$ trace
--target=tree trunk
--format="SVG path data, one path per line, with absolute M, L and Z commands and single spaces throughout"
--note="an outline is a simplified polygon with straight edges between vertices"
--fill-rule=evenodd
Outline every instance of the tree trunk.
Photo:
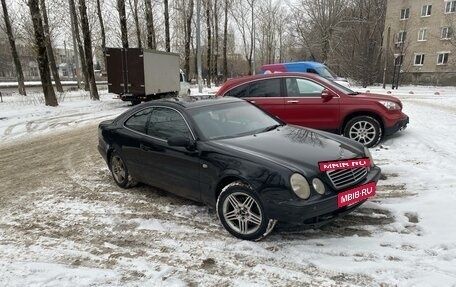
M 49 60 L 51 70 L 57 91 L 61 93 L 63 92 L 63 90 L 62 86 L 58 72 L 54 55 L 52 47 L 50 33 L 48 20 L 46 7 L 45 0 L 40 0 L 40 4 L 42 13 L 43 21 L 43 27 L 45 36 L 45 40 L 46 48 Z
M 165 37 L 166 51 L 169 52 L 170 52 L 170 32 L 169 17 L 169 13 L 168 9 L 169 7 L 168 0 L 164 0 L 164 7 L 165 33 Z
M 206 15 L 207 35 L 207 77 L 206 75 L 207 81 L 207 87 L 210 88 L 211 86 L 212 67 L 211 66 L 211 44 L 212 46 L 211 39 L 211 34 L 210 15 L 210 10 L 211 2 L 210 0 L 206 0 Z
M 81 62 L 81 69 L 84 79 L 85 92 L 86 91 L 90 91 L 89 78 L 87 71 L 87 67 L 84 54 L 84 50 L 80 37 L 78 19 L 76 12 L 76 10 L 74 0 L 69 0 L 70 11 L 70 15 L 73 19 L 74 27 L 74 31 L 77 44 L 77 51 L 73 51 L 76 53 L 79 53 L 79 57 Z
M 129 47 L 128 40 L 127 21 L 126 16 L 125 4 L 125 0 L 117 0 L 117 7 L 119 15 L 121 31 L 122 39 L 122 46 L 123 48 L 127 48 Z
M 214 55 L 213 72 L 215 83 L 215 85 L 218 85 L 218 66 L 219 46 L 219 25 L 218 20 L 219 22 L 218 15 L 218 1 L 214 0 L 214 13 L 213 11 L 214 17 L 214 27 L 215 41 L 215 45 L 214 49 L 215 49 Z
M 90 84 L 90 94 L 92 100 L 99 100 L 99 97 L 96 85 L 93 64 L 93 60 L 91 35 L 87 16 L 85 0 L 79 0 L 79 8 L 82 28 L 84 43 L 84 49 L 86 61 L 88 80 Z
M 184 69 L 187 76 L 188 78 L 190 75 L 190 44 L 191 46 L 192 21 L 194 6 L 194 0 L 190 0 L 189 2 L 189 6 L 187 12 L 185 32 L 186 30 L 185 41 Z
M 45 105 L 50 106 L 58 106 L 57 99 L 53 89 L 49 68 L 49 63 L 46 50 L 45 37 L 43 29 L 43 25 L 39 5 L 38 0 L 29 0 L 28 3 L 33 24 L 35 38 L 36 44 L 36 50 L 35 48 L 39 68 L 41 81 L 44 95 L 45 99 Z
M 138 0 L 133 0 L 133 3 L 129 0 L 130 9 L 132 10 L 134 20 L 135 24 L 137 40 L 137 44 L 138 48 L 142 48 L 141 34 L 141 30 L 139 22 L 138 11 Z
M 254 71 L 255 67 L 253 66 L 255 65 L 253 55 L 255 47 L 255 32 L 254 13 L 254 6 L 255 0 L 251 0 L 251 2 L 249 2 L 249 5 L 251 5 L 251 40 L 249 56 L 249 75 L 252 75 Z
M 229 1 L 231 0 L 225 0 L 224 15 L 225 19 L 224 20 L 224 30 L 223 49 L 223 68 L 224 78 L 225 82 L 228 77 L 228 66 L 227 51 L 227 47 L 228 27 L 228 15 Z
M 102 42 L 103 59 L 105 70 L 106 68 L 106 39 L 104 26 L 101 9 L 100 0 L 97 0 L 97 11 L 100 27 Z
M 154 25 L 154 21 L 152 9 L 151 0 L 145 0 L 145 9 L 146 17 L 147 37 L 147 47 L 151 49 L 156 49 L 156 41 Z M 193 0 L 189 1 L 193 2 Z
M 5 1 L 6 0 L 1 0 L 3 11 L 4 18 L 6 29 L 7 34 L 10 45 L 12 56 L 14 63 L 16 71 L 16 75 L 18 80 L 18 90 L 19 94 L 26 96 L 26 92 L 24 82 L 24 78 L 21 64 L 19 58 L 15 43 L 15 39 L 13 35 L 12 29 L 9 18 L 7 7 Z

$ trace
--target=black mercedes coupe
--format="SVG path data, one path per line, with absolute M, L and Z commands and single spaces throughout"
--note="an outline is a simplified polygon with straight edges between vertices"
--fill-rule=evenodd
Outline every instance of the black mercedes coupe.
M 380 175 L 380 168 L 375 166 L 368 150 L 361 144 L 341 136 L 287 124 L 250 103 L 233 97 L 187 102 L 172 100 L 161 100 L 144 103 L 134 107 L 112 120 L 100 122 L 98 133 L 98 149 L 107 163 L 115 181 L 120 187 L 127 188 L 139 182 L 147 184 L 195 201 L 202 202 L 214 208 L 224 228 L 235 237 L 247 240 L 258 240 L 270 233 L 277 221 L 319 226 L 353 210 L 363 203 L 366 198 L 339 208 L 338 199 L 343 192 L 368 184 L 376 183 Z M 318 163 L 370 157 L 370 166 L 351 169 L 321 171 Z

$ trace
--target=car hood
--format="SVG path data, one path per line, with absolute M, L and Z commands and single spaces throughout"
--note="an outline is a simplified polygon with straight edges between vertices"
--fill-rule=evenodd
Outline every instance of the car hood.
M 252 157 L 257 157 L 274 162 L 280 165 L 295 171 L 300 171 L 306 175 L 319 172 L 318 162 L 355 158 L 364 156 L 364 150 L 361 144 L 339 136 L 316 130 L 290 125 L 286 125 L 275 130 L 258 134 L 234 138 L 216 140 L 212 142 L 214 145 L 221 146 L 233 153 L 245 158 Z
M 364 98 L 373 100 L 377 100 L 390 101 L 401 104 L 401 101 L 397 98 L 392 96 L 379 94 L 371 93 L 360 93 L 356 95 L 356 98 Z

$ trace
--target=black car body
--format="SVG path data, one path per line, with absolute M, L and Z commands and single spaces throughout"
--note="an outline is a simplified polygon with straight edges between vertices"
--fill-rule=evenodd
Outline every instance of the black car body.
M 371 157 L 366 148 L 361 144 L 340 136 L 324 132 L 286 124 L 246 101 L 233 98 L 222 98 L 211 100 L 202 100 L 188 103 L 168 100 L 153 101 L 136 106 L 113 120 L 100 123 L 98 148 L 113 174 L 116 183 L 125 188 L 137 182 L 142 182 L 217 208 L 217 213 L 226 229 L 236 237 L 249 240 L 258 239 L 270 232 L 277 221 L 310 224 L 320 224 L 352 210 L 362 204 L 364 200 L 347 207 L 337 207 L 337 196 L 342 191 L 371 182 L 376 182 L 380 175 L 380 168 L 374 165 L 360 169 L 357 176 L 350 170 L 343 172 L 346 181 L 336 184 L 329 172 L 320 172 L 318 162 Z M 324 184 L 324 192 L 316 192 L 314 181 Z M 305 180 L 309 186 L 307 191 Z

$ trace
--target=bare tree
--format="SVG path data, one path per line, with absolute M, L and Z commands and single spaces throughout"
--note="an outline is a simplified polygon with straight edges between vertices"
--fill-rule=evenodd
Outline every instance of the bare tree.
M 234 20 L 237 25 L 241 38 L 244 52 L 244 56 L 248 64 L 248 74 L 251 75 L 254 69 L 253 64 L 254 38 L 254 25 L 255 27 L 254 18 L 255 0 L 237 0 L 234 4 L 232 11 Z
M 168 0 L 164 0 L 164 12 L 165 30 L 165 41 L 166 51 L 169 52 L 170 52 L 170 34 L 169 9 L 169 5 Z
M 49 68 L 49 63 L 46 50 L 45 38 L 41 14 L 39 6 L 38 0 L 29 0 L 28 3 L 33 24 L 34 32 L 35 35 L 36 51 L 37 60 L 40 72 L 40 76 L 44 95 L 45 99 L 45 104 L 48 106 L 58 106 L 57 98 L 53 89 Z
M 147 47 L 151 49 L 156 49 L 156 38 L 154 25 L 154 21 L 152 9 L 151 0 L 144 0 L 145 4 L 146 21 L 147 35 Z M 193 0 L 189 1 L 193 3 Z
M 88 79 L 90 84 L 90 95 L 92 100 L 99 100 L 98 90 L 96 86 L 95 79 L 93 64 L 93 60 L 91 34 L 89 26 L 89 23 L 87 15 L 87 10 L 85 0 L 79 0 L 79 9 L 84 42 L 84 49 L 87 68 Z
M 210 12 L 211 4 L 211 0 L 207 0 L 205 1 L 206 15 L 207 37 L 207 72 L 206 77 L 207 81 L 207 85 L 210 89 L 211 85 L 212 68 L 211 64 L 212 52 L 211 47 L 212 49 L 211 35 L 212 37 L 211 30 L 211 22 L 210 24 L 211 16 L 211 10 Z
M 258 22 L 257 34 L 259 34 L 260 41 L 259 46 L 260 44 L 261 61 L 264 63 L 272 63 L 275 61 L 277 45 L 277 40 L 280 36 L 278 34 L 279 21 L 281 15 L 278 15 L 280 10 L 280 6 L 281 2 L 275 2 L 274 4 L 272 0 L 266 0 L 259 8 L 259 14 L 263 16 L 257 20 L 257 24 Z
M 128 0 L 129 2 L 130 9 L 132 12 L 135 24 L 137 40 L 137 44 L 138 48 L 142 48 L 141 33 L 141 29 L 139 21 L 138 4 L 138 0 Z
M 231 1 L 229 0 L 225 0 L 224 3 L 224 25 L 223 52 L 223 73 L 225 81 L 228 77 L 228 63 L 227 52 L 228 32 L 228 13 L 230 6 Z
M 299 6 L 296 7 L 296 14 L 303 19 L 308 19 L 305 23 L 307 26 L 306 38 L 309 38 L 309 33 L 314 33 L 311 42 L 315 41 L 319 44 L 320 56 L 318 57 L 320 61 L 325 62 L 327 61 L 332 48 L 333 38 L 334 33 L 340 26 L 346 18 L 345 19 L 349 0 L 301 0 Z
M 48 55 L 50 67 L 55 84 L 57 91 L 61 93 L 63 92 L 62 83 L 61 85 L 60 77 L 58 73 L 57 67 L 53 51 L 51 40 L 49 25 L 45 0 L 40 0 L 40 3 L 43 21 L 43 27 L 44 31 L 46 48 Z
M 191 75 L 190 74 L 190 49 L 192 38 L 192 22 L 194 6 L 194 0 L 190 0 L 188 4 L 188 8 L 186 9 L 185 10 L 186 17 L 185 18 L 185 24 L 184 29 L 185 33 L 184 54 L 184 69 L 187 76 Z
M 214 0 L 213 19 L 214 19 L 213 23 L 214 29 L 214 47 L 213 70 L 212 68 L 213 76 L 214 81 L 215 79 L 215 84 L 218 85 L 218 69 L 219 39 L 219 11 L 218 0 Z
M 86 91 L 90 91 L 89 76 L 87 70 L 88 72 L 85 56 L 84 48 L 81 41 L 80 37 L 79 28 L 79 23 L 76 11 L 74 0 L 69 0 L 70 11 L 70 15 L 73 19 L 74 26 L 73 26 L 75 38 L 77 43 L 77 47 L 75 47 L 75 53 L 79 53 L 79 58 L 81 62 L 81 69 L 84 79 L 85 92 Z
M 106 66 L 106 54 L 105 56 L 106 50 L 106 38 L 105 31 L 102 14 L 100 0 L 97 0 L 97 14 L 99 22 L 100 28 L 101 37 L 102 43 L 103 58 L 104 66 Z
M 128 37 L 127 22 L 125 4 L 125 0 L 117 0 L 117 8 L 119 15 L 121 32 L 122 42 L 122 47 L 124 48 L 129 48 Z
M 379 0 L 356 0 L 353 7 L 358 17 L 354 19 L 354 22 L 350 23 L 352 33 L 351 36 L 358 37 L 358 41 L 356 56 L 348 63 L 346 62 L 341 65 L 344 66 L 351 67 L 356 66 L 357 69 L 349 72 L 351 74 L 358 72 L 360 73 L 356 75 L 356 78 L 360 79 L 363 86 L 371 85 L 377 80 L 379 79 L 381 62 L 382 50 L 382 37 L 384 29 L 386 6 L 386 2 Z
M 16 71 L 16 75 L 18 80 L 18 90 L 19 94 L 26 96 L 26 92 L 24 82 L 24 77 L 20 60 L 19 61 L 19 56 L 16 48 L 15 39 L 12 29 L 6 4 L 5 0 L 1 0 L 6 31 L 10 45 L 12 57 L 13 59 Z

